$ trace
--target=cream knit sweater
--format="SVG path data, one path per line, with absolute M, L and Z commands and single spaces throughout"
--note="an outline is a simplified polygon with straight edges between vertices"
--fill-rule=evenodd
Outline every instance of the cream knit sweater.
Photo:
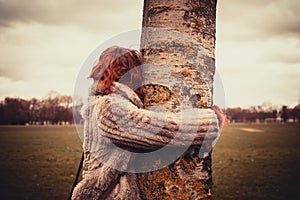
M 129 151 L 153 150 L 162 148 L 166 145 L 177 147 L 183 147 L 191 145 L 201 145 L 203 141 L 214 141 L 219 135 L 218 119 L 215 113 L 212 109 L 201 109 L 191 108 L 179 113 L 150 111 L 142 108 L 142 103 L 138 97 L 131 89 L 124 85 L 116 82 L 113 88 L 114 92 L 113 94 L 102 96 L 90 96 L 87 104 L 83 110 L 84 126 L 84 138 L 83 147 L 85 156 L 84 160 L 83 177 L 80 183 L 75 187 L 72 198 L 73 200 L 98 199 L 104 198 L 103 195 L 106 195 L 105 199 L 136 200 L 140 199 L 139 192 L 136 182 L 136 177 L 134 173 L 122 173 L 125 171 L 134 171 L 134 169 L 128 170 L 133 167 L 130 163 L 134 158 L 134 154 Z M 109 194 L 106 193 L 109 187 Z

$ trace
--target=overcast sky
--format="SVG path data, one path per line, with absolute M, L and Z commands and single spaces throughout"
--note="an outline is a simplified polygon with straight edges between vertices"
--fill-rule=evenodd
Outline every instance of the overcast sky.
M 49 90 L 54 90 L 64 94 L 73 94 L 76 78 L 83 62 L 96 47 L 113 37 L 122 33 L 141 28 L 142 8 L 142 0 L 119 1 L 115 0 L 91 0 L 87 1 L 81 0 L 32 0 L 28 1 L 18 0 L 0 0 L 0 100 L 7 96 L 27 98 L 36 97 L 40 98 L 46 96 Z M 300 0 L 219 0 L 217 14 L 217 48 L 216 52 L 217 70 L 222 78 L 225 91 L 227 106 L 240 106 L 245 107 L 253 105 L 259 105 L 265 102 L 272 102 L 273 104 L 295 106 L 298 102 L 300 86 Z

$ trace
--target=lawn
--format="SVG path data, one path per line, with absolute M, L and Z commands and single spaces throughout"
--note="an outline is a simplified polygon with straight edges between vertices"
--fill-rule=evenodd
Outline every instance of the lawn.
M 300 124 L 257 125 L 231 124 L 226 127 L 221 136 L 213 152 L 213 178 L 214 182 L 213 191 L 214 199 L 220 200 L 281 199 L 300 199 L 300 185 L 297 180 L 300 179 Z M 81 143 L 74 126 L 51 126 L 47 127 L 43 126 L 2 126 L 0 129 L 0 145 L 1 149 L 0 160 L 0 193 L 1 199 L 28 199 L 33 200 L 38 199 L 49 200 L 56 199 L 58 200 L 67 199 L 70 191 L 81 155 Z
M 49 200 L 56 199 L 58 200 L 67 199 L 77 168 L 81 155 L 81 142 L 74 127 L 61 127 L 57 126 L 47 127 L 39 126 L 33 127 L 29 126 L 7 127 L 5 126 L 0 128 L 0 146 L 2 151 L 0 157 L 1 162 L 0 167 L 0 195 L 1 199 L 8 199 Z
M 213 152 L 213 170 L 214 190 L 213 192 L 215 199 L 221 200 L 234 199 L 246 200 L 259 199 L 273 200 L 286 199 L 300 199 L 300 167 L 300 124 L 255 125 L 232 125 L 228 126 L 222 134 Z M 256 129 L 262 132 L 252 132 L 242 131 L 246 128 Z

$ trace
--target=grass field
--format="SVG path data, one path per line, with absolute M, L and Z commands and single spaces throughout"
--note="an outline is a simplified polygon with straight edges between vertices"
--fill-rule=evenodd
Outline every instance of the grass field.
M 268 125 L 255 125 L 235 124 L 233 125 L 228 125 L 222 134 L 213 152 L 213 174 L 214 184 L 213 191 L 214 199 L 221 200 L 276 199 L 300 199 L 300 146 L 300 124 Z M 76 132 L 75 127 L 61 127 L 57 126 L 47 127 L 2 126 L 0 129 L 0 146 L 1 150 L 0 159 L 0 199 L 28 199 L 33 200 L 38 199 L 48 200 L 53 199 L 62 200 L 67 198 L 73 182 L 81 154 L 81 142 Z

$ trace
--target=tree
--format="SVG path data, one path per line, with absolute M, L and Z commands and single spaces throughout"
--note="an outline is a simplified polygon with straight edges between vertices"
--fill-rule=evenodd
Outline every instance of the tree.
M 295 119 L 294 120 L 298 119 L 296 120 L 300 120 L 300 104 L 296 106 L 292 109 L 291 114 L 293 115 L 291 116 Z
M 13 98 L 7 97 L 1 105 L 0 114 L 1 114 L 0 121 L 1 124 L 21 125 L 22 125 L 29 121 L 30 117 L 29 108 L 29 102 L 25 100 L 18 98 Z
M 71 106 L 72 98 L 71 96 L 63 95 L 65 96 L 59 95 L 55 92 L 51 92 L 51 95 L 47 98 L 41 100 L 34 98 L 27 100 L 19 98 L 12 98 L 8 97 L 4 99 L 5 100 L 0 102 L 0 124 L 12 124 L 23 125 L 27 123 L 32 124 L 41 124 L 45 121 L 52 123 L 67 122 L 72 123 L 73 121 L 72 110 Z
M 286 123 L 289 116 L 289 111 L 287 106 L 282 106 L 281 116 L 283 120 L 284 123 Z
M 145 79 L 145 83 L 150 83 L 143 88 L 146 93 L 144 103 L 146 107 L 150 107 L 154 104 L 164 105 L 165 109 L 171 110 L 175 112 L 178 107 L 184 105 L 183 109 L 189 105 L 200 108 L 212 107 L 212 97 L 213 77 L 215 70 L 215 60 L 214 56 L 215 44 L 215 30 L 216 8 L 217 0 L 182 0 L 178 1 L 160 0 L 144 0 L 143 21 L 143 27 L 141 39 L 141 50 L 145 65 L 143 71 Z M 212 173 L 210 144 L 208 148 L 202 155 L 198 155 L 200 146 L 192 146 L 175 163 L 153 172 L 144 173 L 138 174 L 139 185 L 142 199 L 187 199 L 191 198 L 210 199 L 212 186 Z

